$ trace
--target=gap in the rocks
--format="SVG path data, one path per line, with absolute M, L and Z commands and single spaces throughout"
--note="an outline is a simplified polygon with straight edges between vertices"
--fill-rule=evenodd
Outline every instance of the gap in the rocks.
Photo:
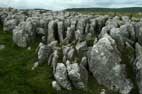
M 125 45 L 125 49 L 121 52 L 121 60 L 122 58 L 121 64 L 125 64 L 126 65 L 126 69 L 127 77 L 131 80 L 133 84 L 133 88 L 130 93 L 131 94 L 139 94 L 139 91 L 138 86 L 136 82 L 136 75 L 133 68 L 133 63 L 135 59 L 135 50 L 134 50 L 130 48 L 127 48 Z
M 2 32 L 3 30 L 3 23 L 1 17 L 0 18 L 0 28 Z
M 53 26 L 54 32 L 54 36 L 55 40 L 59 41 L 57 42 L 60 43 L 60 41 L 58 31 L 58 27 L 57 23 Z

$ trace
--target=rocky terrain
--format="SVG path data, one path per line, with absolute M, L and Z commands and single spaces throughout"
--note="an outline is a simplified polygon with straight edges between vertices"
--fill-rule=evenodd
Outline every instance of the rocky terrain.
M 61 11 L 57 12 L 42 10 L 20 10 L 9 8 L 7 9 L 0 9 L 0 23 L 3 28 L 3 32 L 12 33 L 12 42 L 19 47 L 28 50 L 32 50 L 32 46 L 34 42 L 39 44 L 35 51 L 37 55 L 37 61 L 33 62 L 33 67 L 31 67 L 31 70 L 36 71 L 38 67 L 43 66 L 45 63 L 52 68 L 52 72 L 53 80 L 47 83 L 51 83 L 53 89 L 57 91 L 67 90 L 70 92 L 75 89 L 83 90 L 84 92 L 88 91 L 88 84 L 90 80 L 89 77 L 93 75 L 92 79 L 96 79 L 97 83 L 103 87 L 100 92 L 95 94 L 108 94 L 107 91 L 109 90 L 115 93 L 111 94 L 142 94 L 142 20 L 135 21 L 127 16 L 114 16 L 114 17 L 106 15 L 83 15 L 79 13 Z M 5 45 L 0 44 L 0 50 L 4 49 Z M 96 84 L 95 82 L 90 84 Z

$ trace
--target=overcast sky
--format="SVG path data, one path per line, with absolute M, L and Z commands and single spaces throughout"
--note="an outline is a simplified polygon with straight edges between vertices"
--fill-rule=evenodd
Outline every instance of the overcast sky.
M 68 8 L 72 8 L 83 7 L 83 8 L 88 7 L 102 7 L 113 8 L 128 7 L 138 7 L 142 6 L 142 0 L 0 0 L 0 7 L 7 7 L 22 8 L 40 8 L 54 10 L 59 10 Z

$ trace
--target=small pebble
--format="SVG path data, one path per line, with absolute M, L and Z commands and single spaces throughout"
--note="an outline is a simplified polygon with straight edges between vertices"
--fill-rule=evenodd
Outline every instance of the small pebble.
M 27 50 L 31 50 L 31 47 L 28 47 Z
M 0 50 L 4 49 L 5 47 L 5 45 L 0 44 Z

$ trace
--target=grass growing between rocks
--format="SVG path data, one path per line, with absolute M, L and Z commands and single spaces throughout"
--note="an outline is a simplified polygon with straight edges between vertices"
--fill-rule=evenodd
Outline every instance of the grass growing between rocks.
M 63 90 L 59 92 L 57 92 L 52 88 L 51 83 L 53 80 L 53 76 L 51 67 L 50 67 L 46 64 L 43 65 L 39 67 L 36 70 L 32 71 L 31 69 L 34 61 L 35 63 L 36 59 L 36 55 L 35 50 L 38 44 L 39 43 L 33 43 L 32 49 L 31 50 L 23 49 L 25 48 L 20 48 L 13 44 L 12 39 L 12 34 L 10 33 L 3 32 L 1 28 L 0 33 L 0 44 L 1 44 L 5 45 L 5 48 L 1 50 L 0 51 L 0 90 L 0 94 L 99 94 L 99 93 L 103 87 L 103 86 L 98 85 L 96 80 L 92 77 L 89 77 L 88 90 L 88 91 L 81 90 L 77 90 L 75 89 L 71 91 Z M 110 93 L 108 94 L 112 94 L 114 93 Z

